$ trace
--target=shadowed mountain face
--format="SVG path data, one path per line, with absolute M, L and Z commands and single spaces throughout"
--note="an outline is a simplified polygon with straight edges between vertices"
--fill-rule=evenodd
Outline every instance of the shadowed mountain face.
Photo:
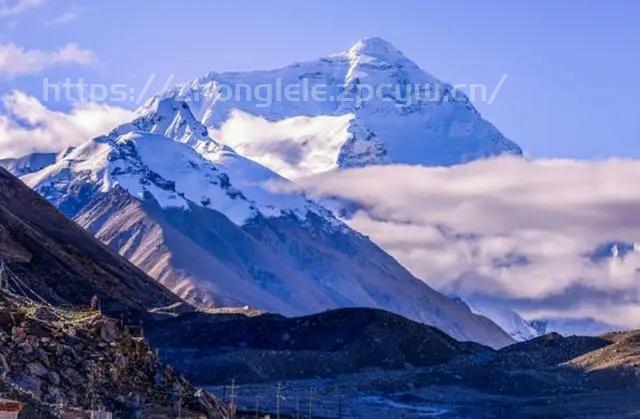
M 147 309 L 159 305 L 177 303 L 181 300 L 130 263 L 109 249 L 67 218 L 40 196 L 6 171 L 0 168 L 0 256 L 27 287 L 53 305 L 63 304 L 88 305 L 93 295 L 99 296 L 103 310 L 107 313 L 124 313 L 139 316 Z M 30 291 L 26 290 L 29 297 L 34 298 Z

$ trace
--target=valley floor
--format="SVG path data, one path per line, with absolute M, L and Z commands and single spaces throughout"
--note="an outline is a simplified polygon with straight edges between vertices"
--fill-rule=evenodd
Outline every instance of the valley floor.
M 582 392 L 531 397 L 494 395 L 459 386 L 432 386 L 388 392 L 389 387 L 393 387 L 396 380 L 406 380 L 407 372 L 386 372 L 382 373 L 351 374 L 331 379 L 314 379 L 244 385 L 215 386 L 207 388 L 211 393 L 237 406 L 238 417 L 254 418 L 269 415 L 276 417 L 309 418 L 421 418 L 425 417 L 460 418 L 602 418 L 640 417 L 640 392 L 636 390 L 618 390 Z M 406 382 L 397 386 L 407 388 Z

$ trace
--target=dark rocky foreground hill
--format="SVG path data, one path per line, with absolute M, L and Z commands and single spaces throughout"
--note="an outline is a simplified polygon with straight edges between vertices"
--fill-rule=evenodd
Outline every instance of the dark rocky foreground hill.
M 595 337 L 563 337 L 557 334 L 550 334 L 498 350 L 471 343 L 458 342 L 438 330 L 384 311 L 365 309 L 343 309 L 297 318 L 286 318 L 278 315 L 254 313 L 191 313 L 154 323 L 148 330 L 150 341 L 160 350 L 160 357 L 200 385 L 208 386 L 219 395 L 228 394 L 232 381 L 240 407 L 253 414 L 256 403 L 261 403 L 260 412 L 274 414 L 281 396 L 280 410 L 294 416 L 307 408 L 308 398 L 316 399 L 315 412 L 322 417 L 417 417 L 422 413 L 442 417 L 551 417 L 615 417 L 640 415 L 640 333 L 633 332 Z
M 458 342 L 439 330 L 386 311 L 374 309 L 353 308 L 333 310 L 314 315 L 292 318 L 271 314 L 261 315 L 189 313 L 179 317 L 159 322 L 146 329 L 151 343 L 160 350 L 161 356 L 197 383 L 210 384 L 235 378 L 243 382 L 268 381 L 301 378 L 335 376 L 374 368 L 387 370 L 441 364 L 463 355 L 489 353 L 491 349 L 475 343 Z

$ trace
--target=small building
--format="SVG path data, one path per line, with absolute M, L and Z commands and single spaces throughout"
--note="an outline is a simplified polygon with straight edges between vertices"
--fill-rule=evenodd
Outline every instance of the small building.
M 138 338 L 144 338 L 144 330 L 142 326 L 129 325 L 125 325 L 125 332 L 131 336 L 131 337 Z
M 17 419 L 19 414 L 23 408 L 23 404 L 17 401 L 10 400 L 6 399 L 0 399 L 0 419 Z
M 112 412 L 100 410 L 91 411 L 87 410 L 83 410 L 79 408 L 67 408 L 59 413 L 58 416 L 61 419 L 113 419 L 113 415 Z
M 90 418 L 93 419 L 113 419 L 113 417 L 112 412 L 100 410 L 98 411 L 91 411 L 90 414 Z

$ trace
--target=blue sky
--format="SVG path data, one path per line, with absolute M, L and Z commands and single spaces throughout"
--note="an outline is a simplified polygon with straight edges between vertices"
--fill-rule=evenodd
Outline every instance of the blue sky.
M 52 0 L 11 0 L 7 3 L 0 2 L 0 45 L 13 44 L 26 50 L 56 51 L 72 42 L 92 57 L 74 58 L 75 62 L 46 68 L 32 74 L 18 74 L 0 79 L 1 94 L 16 88 L 36 97 L 42 97 L 42 79 L 83 78 L 90 83 L 124 83 L 139 91 L 151 74 L 157 74 L 156 90 L 171 73 L 179 83 L 210 71 L 264 69 L 315 58 L 346 49 L 364 36 L 380 36 L 390 41 L 425 70 L 451 83 L 482 83 L 493 87 L 504 73 L 509 77 L 493 104 L 477 103 L 478 110 L 507 136 L 522 145 L 532 157 L 602 158 L 609 156 L 640 157 L 640 88 L 637 76 L 640 72 L 640 2 L 628 0 L 605 3 L 592 1 L 481 2 L 467 1 L 291 1 L 127 1 L 91 2 Z M 64 108 L 67 104 L 46 104 Z

